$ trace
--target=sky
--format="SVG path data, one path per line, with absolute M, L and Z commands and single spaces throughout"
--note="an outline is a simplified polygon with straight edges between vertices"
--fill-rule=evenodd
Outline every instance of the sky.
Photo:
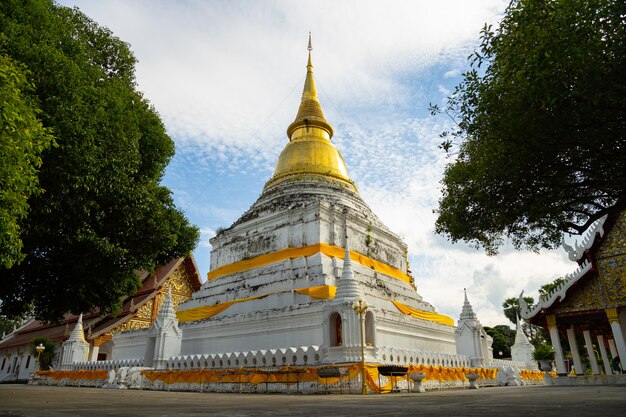
M 228 227 L 254 203 L 272 173 L 278 156 L 288 141 L 286 129 L 296 115 L 306 71 L 308 32 L 312 32 L 314 70 L 319 97 L 327 119 L 334 127 L 333 143 L 339 149 L 363 199 L 389 228 L 403 238 L 409 247 L 409 262 L 419 293 L 441 313 L 458 319 L 463 302 L 463 288 L 483 325 L 508 324 L 500 306 L 505 298 L 518 296 L 522 290 L 537 299 L 537 288 L 576 269 L 562 249 L 537 253 L 516 251 L 507 243 L 495 257 L 461 243 L 452 244 L 433 232 L 443 167 L 452 160 L 439 148 L 439 133 L 449 127 L 450 120 L 428 114 L 429 103 L 443 104 L 469 66 L 467 58 L 479 43 L 480 30 L 486 23 L 497 25 L 508 3 L 500 0 L 378 1 L 254 1 L 250 0 L 208 1 L 117 0 L 99 1 L 63 0 L 61 4 L 77 8 L 129 44 L 138 61 L 136 71 L 138 88 L 157 110 L 176 145 L 176 155 L 168 167 L 162 183 L 172 190 L 175 203 L 201 231 L 201 241 L 193 254 L 204 280 L 210 268 L 210 240 L 218 227 Z

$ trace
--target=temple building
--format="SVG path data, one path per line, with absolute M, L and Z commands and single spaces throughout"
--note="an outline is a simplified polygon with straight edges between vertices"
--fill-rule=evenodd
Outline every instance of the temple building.
M 592 224 L 581 240 L 572 247 L 564 244 L 570 260 L 577 263 L 577 269 L 565 277 L 566 281 L 531 308 L 520 298 L 521 316 L 531 323 L 542 326 L 547 329 L 555 352 L 555 365 L 559 374 L 564 375 L 568 373 L 566 365 L 563 344 L 567 343 L 576 375 L 592 374 L 614 375 L 624 369 L 626 354 L 626 212 L 605 216 Z M 583 346 L 579 345 L 580 340 L 584 341 Z
M 47 384 L 73 383 L 107 387 L 233 391 L 316 392 L 333 380 L 337 391 L 361 385 L 361 392 L 391 392 L 399 381 L 407 387 L 425 381 L 431 388 L 460 387 L 470 379 L 475 388 L 478 377 L 492 384 L 531 383 L 537 376 L 528 354 L 517 362 L 493 360 L 490 338 L 485 332 L 466 297 L 457 328 L 453 319 L 441 314 L 418 293 L 408 264 L 408 248 L 401 238 L 386 227 L 362 199 L 337 148 L 331 142 L 335 130 L 325 118 L 317 93 L 309 39 L 305 84 L 295 119 L 287 128 L 288 141 L 278 159 L 273 176 L 268 180 L 256 201 L 238 220 L 211 239 L 212 247 L 208 279 L 181 302 L 174 288 L 167 292 L 151 327 L 130 328 L 113 333 L 107 361 L 84 361 L 87 340 L 82 340 L 83 325 L 79 319 L 72 335 L 66 342 L 61 371 L 40 375 Z
M 88 345 L 87 354 L 83 361 L 104 361 L 112 359 L 113 342 L 113 334 L 134 329 L 149 328 L 154 324 L 159 310 L 165 299 L 167 291 L 171 289 L 171 298 L 176 305 L 190 298 L 192 293 L 200 288 L 201 283 L 197 267 L 192 257 L 176 259 L 160 267 L 151 275 L 144 271 L 140 273 L 142 286 L 136 293 L 124 300 L 121 312 L 116 316 L 100 314 L 96 312 L 78 316 L 68 314 L 57 324 L 47 324 L 30 318 L 19 328 L 4 337 L 0 342 L 0 382 L 27 380 L 35 369 L 36 361 L 32 353 L 31 343 L 34 337 L 44 337 L 58 344 L 57 360 L 52 363 L 55 368 L 61 367 L 63 354 L 62 344 L 72 337 L 72 333 L 79 327 L 84 336 L 78 338 L 84 340 Z M 76 325 L 80 320 L 81 326 Z

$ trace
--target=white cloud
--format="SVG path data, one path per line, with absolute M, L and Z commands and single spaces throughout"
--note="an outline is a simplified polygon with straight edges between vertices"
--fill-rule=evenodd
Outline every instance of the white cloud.
M 420 294 L 441 312 L 457 319 L 463 302 L 463 288 L 467 288 L 470 300 L 481 321 L 487 325 L 505 324 L 507 320 L 502 313 L 501 304 L 505 298 L 518 296 L 522 289 L 533 293 L 542 285 L 573 270 L 576 266 L 565 258 L 565 251 L 543 251 L 539 254 L 516 251 L 508 246 L 503 247 L 499 256 L 491 257 L 462 243 L 452 245 L 443 238 L 434 234 L 435 212 L 440 196 L 439 182 L 446 162 L 445 153 L 436 147 L 441 142 L 437 134 L 445 127 L 439 119 L 395 120 L 372 131 L 344 128 L 347 137 L 342 137 L 338 144 L 344 155 L 351 176 L 359 187 L 361 196 L 388 227 L 402 237 L 409 246 L 411 268 Z
M 444 75 L 444 78 L 451 78 L 458 77 L 461 73 L 461 71 L 457 69 L 447 71 Z
M 305 7 L 300 2 L 276 1 L 257 3 L 238 1 L 228 2 L 110 1 L 106 3 L 76 0 L 62 3 L 75 4 L 130 44 L 138 59 L 137 76 L 140 87 L 161 113 L 171 134 L 180 142 L 188 140 L 208 144 L 211 150 L 234 147 L 270 159 L 266 149 L 278 146 L 285 140 L 284 130 L 295 114 L 306 63 L 306 38 L 308 29 L 313 32 L 315 69 L 323 94 L 340 108 L 386 104 L 395 105 L 410 97 L 398 77 L 408 74 L 419 75 L 426 67 L 458 58 L 460 51 L 474 43 L 484 22 L 494 22 L 507 3 L 502 0 L 486 0 L 479 2 L 453 0 L 436 2 L 394 1 L 383 3 L 372 1 L 320 1 Z
M 206 227 L 202 227 L 204 228 L 200 228 L 200 237 L 199 248 L 207 248 L 210 250 L 212 246 L 211 245 L 209 241 L 212 238 L 216 235 L 216 231 L 213 229 Z

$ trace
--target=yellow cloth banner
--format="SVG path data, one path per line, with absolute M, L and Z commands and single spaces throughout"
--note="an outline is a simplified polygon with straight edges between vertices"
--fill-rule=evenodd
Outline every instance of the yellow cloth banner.
M 50 370 L 48 371 L 37 371 L 35 375 L 42 377 L 49 377 L 55 380 L 67 379 L 72 380 L 107 380 L 108 376 L 108 370 Z
M 179 323 L 206 319 L 214 316 L 224 311 L 234 304 L 263 298 L 270 295 L 288 292 L 292 290 L 284 290 L 230 301 L 214 305 L 197 307 L 176 312 Z M 323 286 L 319 286 L 296 289 L 292 291 L 315 298 L 320 299 L 333 299 L 337 288 L 328 284 Z
M 207 370 L 209 369 L 155 371 L 146 369 L 140 372 L 150 381 L 160 381 L 168 385 L 179 383 L 195 384 L 216 383 L 246 383 L 253 384 L 272 383 L 295 384 L 299 382 L 316 382 L 320 384 L 335 384 L 341 381 L 354 380 L 360 376 L 361 367 L 359 363 L 345 366 L 346 374 L 339 377 L 323 378 L 319 376 L 318 370 L 324 368 L 299 367 L 287 366 L 272 371 L 250 368 Z M 424 381 L 432 380 L 439 381 L 467 381 L 466 374 L 477 373 L 482 379 L 496 379 L 498 368 L 448 368 L 440 366 L 409 365 L 407 375 L 390 377 L 379 375 L 378 365 L 365 364 L 366 382 L 371 391 L 379 393 L 390 392 L 395 384 L 403 379 L 409 382 L 408 373 L 419 372 L 426 374 Z M 38 371 L 36 375 L 56 380 L 67 379 L 75 381 L 96 380 L 106 380 L 109 372 L 105 370 L 81 370 L 77 371 L 63 370 L 56 371 Z M 539 379 L 542 374 L 536 371 L 523 370 L 519 372 L 526 379 Z
M 542 371 L 524 370 L 520 370 L 520 375 L 523 380 L 535 380 L 539 381 L 544 379 L 544 374 Z
M 336 291 L 336 287 L 329 285 L 322 286 L 318 286 L 298 289 L 294 290 L 295 292 L 315 298 L 320 299 L 333 299 L 335 295 Z
M 234 304 L 264 298 L 271 295 L 289 292 L 293 290 L 283 290 L 255 296 L 234 300 L 214 305 L 197 307 L 177 312 L 177 319 L 182 323 L 192 321 L 203 320 L 214 316 L 226 310 Z M 396 301 L 391 302 L 404 314 L 417 318 L 435 322 L 446 325 L 454 326 L 454 322 L 452 318 L 439 314 L 415 309 Z M 336 287 L 331 285 L 324 285 L 305 288 L 293 289 L 294 292 L 312 297 L 318 299 L 330 299 L 334 298 L 336 291 Z
M 286 248 L 275 252 L 236 262 L 214 269 L 208 273 L 208 280 L 210 280 L 234 273 L 248 270 L 266 265 L 288 259 L 311 256 L 317 253 L 322 253 L 328 256 L 343 259 L 345 251 L 344 249 L 336 246 L 321 243 L 319 244 L 296 248 Z M 376 271 L 405 282 L 411 286 L 412 278 L 398 269 L 353 251 L 350 251 L 350 259 L 368 268 L 372 268 Z
M 248 383 L 253 384 L 274 383 L 295 384 L 299 382 L 316 382 L 320 384 L 334 384 L 342 380 L 350 380 L 356 378 L 360 371 L 360 366 L 355 364 L 348 367 L 348 371 L 345 376 L 329 378 L 325 378 L 319 377 L 317 368 L 299 367 L 286 366 L 273 371 L 241 368 L 239 369 L 231 369 L 209 370 L 204 369 L 181 371 L 176 370 L 164 371 L 155 371 L 145 370 L 141 372 L 148 380 L 153 381 L 158 380 L 167 384 L 182 383 Z
M 396 301 L 392 300 L 393 304 L 398 308 L 398 310 L 404 314 L 417 318 L 431 321 L 450 326 L 454 326 L 454 320 L 447 316 L 441 314 L 419 310 L 408 306 Z

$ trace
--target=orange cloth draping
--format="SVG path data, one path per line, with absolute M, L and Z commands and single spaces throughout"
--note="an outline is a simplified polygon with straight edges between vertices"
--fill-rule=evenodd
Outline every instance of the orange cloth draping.
M 443 382 L 444 381 L 467 381 L 466 374 L 473 373 L 478 373 L 481 378 L 486 379 L 495 379 L 499 370 L 496 368 L 468 368 L 458 367 L 452 368 L 439 366 L 413 365 L 409 365 L 407 375 L 414 372 L 423 373 L 425 374 L 424 382 L 431 380 Z M 379 376 L 378 367 L 375 365 L 366 365 L 366 378 L 368 385 L 372 391 L 379 393 L 390 392 L 397 381 L 408 378 L 405 376 L 397 376 L 391 377 Z M 380 385 L 377 384 L 380 378 Z
M 416 309 L 408 306 L 396 301 L 392 301 L 394 305 L 398 308 L 398 310 L 404 314 L 417 318 L 432 321 L 446 325 L 450 326 L 454 326 L 454 320 L 447 316 L 440 314 L 432 312 L 428 312 Z
M 271 295 L 289 292 L 293 290 L 283 290 L 244 298 L 213 305 L 197 307 L 179 311 L 176 313 L 179 323 L 206 319 L 214 316 L 222 312 L 234 304 L 263 298 Z M 336 287 L 328 285 L 296 289 L 292 291 L 315 298 L 320 299 L 330 299 L 335 297 Z
M 295 384 L 298 382 L 316 382 L 322 384 L 332 384 L 337 383 L 340 379 L 344 380 L 353 379 L 358 375 L 360 369 L 358 365 L 353 365 L 348 367 L 348 371 L 346 375 L 341 377 L 325 378 L 318 377 L 317 368 L 310 368 L 306 367 L 302 368 L 289 366 L 280 368 L 276 371 L 267 371 L 256 369 L 248 369 L 244 368 L 236 369 L 210 370 L 205 369 L 181 371 L 176 370 L 164 371 L 152 371 L 146 370 L 141 372 L 148 380 L 153 381 L 158 380 L 167 384 L 182 383 L 248 383 L 252 384 L 273 383 Z
M 234 273 L 248 270 L 266 265 L 288 259 L 311 256 L 318 253 L 322 253 L 328 256 L 344 259 L 344 249 L 336 246 L 321 243 L 309 246 L 294 248 L 286 248 L 275 252 L 236 262 L 217 268 L 209 272 L 207 278 L 210 280 Z M 400 280 L 410 285 L 413 279 L 398 269 L 353 251 L 350 251 L 350 259 L 368 268 L 372 268 L 378 272 Z
M 524 370 L 520 370 L 520 377 L 524 380 L 543 380 L 544 378 L 544 374 L 542 371 Z
M 180 323 L 206 319 L 214 316 L 226 310 L 234 304 L 264 298 L 271 295 L 289 292 L 291 291 L 319 299 L 330 299 L 334 298 L 336 291 L 336 287 L 331 285 L 318 286 L 288 290 L 283 290 L 255 296 L 238 299 L 214 305 L 202 306 L 179 311 L 176 314 Z M 454 326 L 454 322 L 452 318 L 436 313 L 428 312 L 412 308 L 401 303 L 392 300 L 393 304 L 404 314 L 410 315 L 416 318 L 432 321 L 446 325 Z
M 306 288 L 295 289 L 294 292 L 302 294 L 307 295 L 314 298 L 321 299 L 330 299 L 334 298 L 336 291 L 336 287 L 331 285 L 325 285 L 321 286 L 317 286 Z
M 322 384 L 334 384 L 341 380 L 356 379 L 360 374 L 360 364 L 349 365 L 347 374 L 341 377 L 322 378 L 318 376 L 317 368 L 284 367 L 275 372 L 254 369 L 210 370 L 165 371 L 142 371 L 143 375 L 150 381 L 159 380 L 167 384 L 182 383 L 214 383 L 221 382 L 257 384 L 264 383 L 279 383 L 292 384 L 298 382 L 316 382 Z M 498 368 L 448 368 L 440 366 L 410 365 L 408 373 L 421 372 L 426 374 L 424 381 L 432 380 L 439 381 L 465 381 L 467 373 L 478 373 L 482 379 L 496 379 Z M 378 365 L 367 365 L 366 366 L 366 382 L 372 391 L 382 393 L 390 391 L 395 383 L 407 378 L 406 376 L 397 376 L 391 377 L 379 376 Z M 380 377 L 381 386 L 377 385 Z
M 209 318 L 220 313 L 236 303 L 244 302 L 263 298 L 279 292 L 270 293 L 254 296 L 244 298 L 213 305 L 197 307 L 177 312 L 177 317 L 180 322 L 194 321 Z
M 49 377 L 55 380 L 67 379 L 74 380 L 106 380 L 108 377 L 108 371 L 104 370 L 53 370 L 49 371 L 37 371 L 36 375 L 43 377 Z
M 285 366 L 274 371 L 269 371 L 253 368 L 226 369 L 210 370 L 206 369 L 184 370 L 168 370 L 164 371 L 144 370 L 140 372 L 150 381 L 160 381 L 165 384 L 188 383 L 247 383 L 251 384 L 274 383 L 294 384 L 298 382 L 315 382 L 319 384 L 335 384 L 341 380 L 346 381 L 360 377 L 361 367 L 359 363 L 344 367 L 347 372 L 340 377 L 323 378 L 318 376 L 318 370 L 323 368 Z M 424 381 L 432 380 L 437 381 L 466 381 L 466 374 L 477 373 L 482 379 L 496 379 L 498 368 L 450 368 L 439 366 L 409 365 L 407 375 L 413 372 L 420 372 L 426 374 Z M 402 380 L 407 380 L 408 376 L 401 376 L 387 377 L 379 375 L 378 366 L 366 364 L 366 382 L 372 392 L 383 393 L 390 392 L 395 384 Z M 38 371 L 36 375 L 57 380 L 65 379 L 76 380 L 106 380 L 109 372 L 105 370 L 81 370 L 77 371 L 65 370 L 57 371 Z M 540 372 L 523 370 L 519 373 L 530 379 L 537 379 Z
M 478 373 L 481 378 L 486 379 L 495 379 L 499 370 L 496 368 L 465 368 L 461 367 L 451 368 L 439 366 L 413 365 L 409 365 L 407 375 L 414 372 L 424 373 L 426 375 L 423 382 L 431 380 L 443 382 L 444 381 L 467 381 L 466 374 L 471 373 Z M 366 365 L 366 380 L 368 385 L 373 392 L 381 393 L 390 392 L 395 383 L 407 378 L 407 376 L 397 376 L 391 377 L 379 376 L 378 367 L 375 365 Z

